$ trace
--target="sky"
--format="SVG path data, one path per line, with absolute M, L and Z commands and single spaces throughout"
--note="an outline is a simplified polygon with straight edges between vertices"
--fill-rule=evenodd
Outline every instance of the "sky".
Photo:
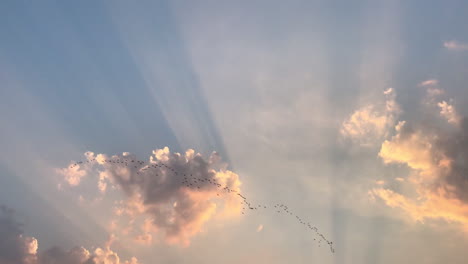
M 468 240 L 468 62 L 468 1 L 275 1 L 120 1 L 6 1 L 0 4 L 0 264 L 46 264 L 261 263 L 389 264 L 398 263 L 466 263 Z

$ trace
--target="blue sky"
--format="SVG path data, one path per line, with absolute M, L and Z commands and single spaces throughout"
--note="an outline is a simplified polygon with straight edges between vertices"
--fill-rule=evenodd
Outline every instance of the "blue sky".
M 95 248 L 110 244 L 122 260 L 135 256 L 140 263 L 288 263 L 462 263 L 466 256 L 468 213 L 464 196 L 467 160 L 462 148 L 466 137 L 468 50 L 467 1 L 140 1 L 136 3 L 121 1 L 6 1 L 0 4 L 0 116 L 2 153 L 0 157 L 0 203 L 15 210 L 15 219 L 23 224 L 22 237 L 34 237 L 38 242 L 37 257 L 56 245 L 68 250 L 79 244 L 93 253 Z M 115 203 L 131 203 L 108 166 L 86 170 L 86 178 L 80 186 L 67 186 L 67 172 L 58 173 L 73 161 L 84 160 L 86 151 L 113 156 L 128 152 L 147 162 L 152 151 L 166 147 L 173 153 L 192 149 L 207 159 L 215 150 L 242 184 L 241 191 L 255 201 L 286 204 L 314 224 L 337 247 L 334 254 L 317 245 L 293 219 L 268 212 L 225 216 L 218 211 L 189 234 L 190 246 L 169 243 L 155 230 L 152 243 L 142 245 L 124 230 L 129 227 L 120 221 L 116 229 L 109 224 L 120 219 L 115 213 Z M 108 172 L 109 193 L 100 194 L 95 184 L 101 171 Z M 136 222 L 149 216 L 147 207 Z

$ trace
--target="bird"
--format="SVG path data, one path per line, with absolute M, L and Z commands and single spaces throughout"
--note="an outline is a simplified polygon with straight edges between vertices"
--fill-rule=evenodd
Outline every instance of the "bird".
M 278 203 L 268 207 L 266 204 L 258 204 L 255 206 L 251 203 L 247 197 L 242 194 L 237 190 L 233 189 L 228 185 L 223 186 L 214 178 L 202 174 L 201 177 L 194 177 L 193 174 L 183 173 L 177 170 L 173 167 L 167 165 L 162 162 L 157 162 L 153 164 L 133 159 L 128 159 L 121 157 L 116 157 L 118 158 L 106 159 L 105 158 L 104 163 L 109 163 L 116 164 L 116 166 L 121 166 L 120 164 L 130 167 L 132 163 L 137 164 L 143 168 L 136 172 L 137 175 L 149 175 L 145 172 L 152 169 L 157 170 L 153 173 L 150 173 L 150 175 L 160 176 L 157 172 L 163 170 L 163 175 L 167 175 L 168 171 L 177 176 L 180 174 L 185 177 L 179 177 L 181 186 L 191 189 L 195 188 L 197 190 L 201 191 L 203 187 L 210 185 L 217 187 L 219 190 L 223 191 L 227 194 L 236 194 L 240 199 L 240 203 L 246 205 L 246 207 L 242 207 L 241 214 L 245 216 L 245 209 L 247 208 L 252 211 L 262 209 L 273 208 L 278 214 L 283 212 L 290 216 L 294 216 L 297 222 L 314 232 L 319 237 L 312 240 L 318 241 L 318 246 L 321 247 L 321 242 L 325 242 L 329 247 L 331 252 L 335 254 L 335 250 L 333 246 L 333 242 L 327 239 L 323 234 L 319 232 L 317 227 L 313 226 L 308 222 L 306 222 L 297 214 L 293 214 L 293 211 L 286 205 L 282 203 Z M 79 161 L 68 165 L 71 169 L 85 162 Z M 96 162 L 96 158 L 86 161 L 86 163 Z M 133 165 L 134 169 L 138 169 L 138 165 Z M 221 196 L 218 191 L 215 196 Z M 146 176 L 138 176 L 142 178 Z

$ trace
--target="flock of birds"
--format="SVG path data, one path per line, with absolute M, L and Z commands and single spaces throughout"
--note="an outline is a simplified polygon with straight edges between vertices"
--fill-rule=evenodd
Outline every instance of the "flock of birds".
M 121 158 L 109 158 L 104 160 L 103 162 L 109 164 L 120 164 L 132 168 L 137 169 L 137 174 L 141 174 L 148 170 L 155 169 L 164 169 L 171 172 L 176 176 L 180 177 L 182 181 L 181 183 L 187 188 L 196 190 L 200 190 L 211 184 L 218 189 L 217 196 L 224 194 L 232 194 L 237 196 L 241 199 L 242 207 L 241 213 L 244 215 L 249 211 L 272 209 L 277 213 L 284 214 L 294 217 L 300 225 L 301 225 L 306 229 L 314 233 L 318 237 L 313 240 L 318 242 L 319 248 L 323 242 L 329 246 L 331 253 L 335 252 L 332 241 L 328 240 L 323 234 L 319 232 L 318 228 L 305 221 L 291 210 L 286 205 L 278 203 L 272 206 L 264 204 L 252 204 L 242 193 L 227 186 L 223 187 L 215 178 L 203 178 L 197 177 L 192 174 L 178 172 L 172 167 L 161 162 L 157 163 L 149 163 L 134 159 L 122 158 Z M 70 169 L 83 164 L 96 162 L 96 158 L 85 161 L 79 161 L 71 165 L 70 164 Z M 153 175 L 157 177 L 159 175 L 156 171 Z

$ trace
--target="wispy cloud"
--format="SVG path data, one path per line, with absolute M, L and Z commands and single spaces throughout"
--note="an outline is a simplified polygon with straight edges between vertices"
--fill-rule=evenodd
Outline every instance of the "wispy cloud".
M 434 86 L 438 84 L 438 80 L 436 79 L 430 79 L 425 81 L 424 81 L 420 83 L 419 82 L 419 86 L 425 87 L 430 86 Z
M 452 41 L 448 41 L 444 42 L 443 46 L 449 50 L 456 51 L 467 51 L 468 49 L 468 44 L 466 43 L 459 42 L 455 40 L 450 40 Z
M 439 114 L 443 117 L 450 123 L 456 125 L 460 123 L 462 118 L 456 110 L 452 98 L 448 102 L 444 100 L 440 101 L 439 97 L 443 95 L 444 91 L 439 87 L 439 83 L 437 79 L 430 79 L 419 83 L 419 87 L 424 87 L 426 90 L 426 96 L 423 101 L 425 103 L 429 106 L 437 106 L 440 110 Z
M 261 224 L 257 227 L 256 232 L 261 232 L 263 230 L 264 226 Z

